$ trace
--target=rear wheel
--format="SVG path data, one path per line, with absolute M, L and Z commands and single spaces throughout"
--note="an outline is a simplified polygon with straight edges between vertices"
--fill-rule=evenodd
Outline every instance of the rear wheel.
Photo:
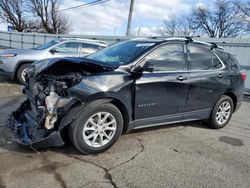
M 17 77 L 18 81 L 22 84 L 25 84 L 26 83 L 25 79 L 25 75 L 29 66 L 30 66 L 30 63 L 27 63 L 23 64 L 18 68 L 17 73 Z
M 76 149 L 85 154 L 90 154 L 99 153 L 104 151 L 108 149 L 114 144 L 121 134 L 123 129 L 123 120 L 122 115 L 118 108 L 111 104 L 107 103 L 97 104 L 91 104 L 85 107 L 85 109 L 82 113 L 82 116 L 77 118 L 69 127 L 69 135 L 72 142 Z
M 232 99 L 229 96 L 223 95 L 218 101 L 215 106 L 211 114 L 209 121 L 209 125 L 213 128 L 218 129 L 223 127 L 227 125 L 231 118 L 233 111 L 234 107 Z

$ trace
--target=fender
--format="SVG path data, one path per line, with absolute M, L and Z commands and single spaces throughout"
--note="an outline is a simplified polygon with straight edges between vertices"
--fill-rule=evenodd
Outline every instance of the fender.
M 112 92 L 100 92 L 89 96 L 83 97 L 78 96 L 80 95 L 74 95 L 76 94 L 74 93 L 71 94 L 76 96 L 75 97 L 83 104 L 87 104 L 86 105 L 90 103 L 95 101 L 106 100 L 110 101 L 115 100 L 119 101 L 126 109 L 128 113 L 129 119 L 129 121 L 132 121 L 132 115 L 133 111 L 132 104 L 132 91 L 127 91 L 125 95 L 125 92 L 124 95 L 119 95 L 118 93 Z

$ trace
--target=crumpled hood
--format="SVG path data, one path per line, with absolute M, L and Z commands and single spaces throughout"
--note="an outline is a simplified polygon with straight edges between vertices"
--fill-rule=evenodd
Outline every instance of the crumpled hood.
M 86 58 L 68 57 L 64 58 L 56 58 L 46 59 L 34 62 L 28 71 L 28 74 L 32 74 L 35 76 L 41 73 L 51 67 L 58 64 L 66 62 L 78 64 L 83 64 L 87 66 L 92 66 L 100 68 L 104 70 L 113 70 L 119 67 L 119 65 L 108 64 L 108 63 L 98 61 Z

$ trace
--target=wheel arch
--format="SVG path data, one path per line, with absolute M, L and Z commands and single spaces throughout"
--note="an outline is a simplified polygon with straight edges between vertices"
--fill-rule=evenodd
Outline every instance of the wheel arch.
M 126 106 L 120 99 L 112 97 L 105 97 L 101 98 L 97 98 L 93 100 L 90 100 L 85 103 L 83 103 L 79 100 L 70 108 L 68 113 L 63 116 L 60 122 L 59 129 L 58 129 L 59 131 L 63 129 L 73 122 L 76 117 L 77 117 L 78 113 L 79 112 L 85 108 L 87 106 L 94 103 L 97 104 L 107 103 L 108 102 L 112 104 L 118 108 L 122 115 L 123 119 L 123 124 L 124 124 L 123 128 L 123 132 L 126 132 L 127 129 L 131 120 L 130 118 L 129 111 Z
M 110 102 L 117 107 L 120 111 L 123 117 L 123 124 L 124 124 L 123 128 L 123 132 L 126 132 L 127 131 L 130 119 L 129 117 L 129 113 L 125 105 L 119 100 L 115 98 L 110 98 L 111 100 Z
M 235 94 L 232 92 L 228 91 L 223 94 L 231 98 L 233 102 L 234 106 L 233 112 L 234 111 L 235 111 L 237 104 L 237 98 Z
M 34 60 L 21 60 L 20 62 L 19 60 L 15 67 L 12 77 L 12 79 L 16 79 L 17 75 L 17 72 L 21 65 L 26 64 L 30 64 L 36 61 Z
M 93 100 L 87 102 L 86 105 L 90 104 L 91 103 L 103 103 L 108 102 L 112 104 L 118 108 L 122 115 L 123 119 L 123 132 L 126 132 L 129 125 L 129 123 L 131 120 L 131 115 L 130 117 L 128 108 L 124 102 L 120 99 L 116 97 L 112 96 L 105 96 L 107 97 L 103 97 L 97 98 Z

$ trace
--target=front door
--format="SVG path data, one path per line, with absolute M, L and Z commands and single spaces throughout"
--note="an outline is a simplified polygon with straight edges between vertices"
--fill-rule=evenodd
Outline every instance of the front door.
M 60 44 L 57 46 L 51 49 L 49 53 L 47 58 L 51 58 L 66 57 L 79 57 L 79 49 L 80 49 L 79 47 L 80 43 L 78 42 L 65 42 L 61 44 Z
M 149 124 L 153 125 L 162 124 L 169 122 L 173 122 L 182 120 L 183 116 L 183 108 L 186 101 L 187 94 L 188 88 L 187 82 L 189 76 L 187 72 L 187 68 L 185 52 L 185 44 L 180 43 L 176 44 L 166 44 L 161 46 L 154 50 L 148 55 L 144 58 L 146 59 L 140 64 L 146 70 L 140 78 L 136 80 L 135 93 L 135 127 L 141 127 L 145 126 Z M 150 66 L 150 72 L 147 71 L 148 66 Z

